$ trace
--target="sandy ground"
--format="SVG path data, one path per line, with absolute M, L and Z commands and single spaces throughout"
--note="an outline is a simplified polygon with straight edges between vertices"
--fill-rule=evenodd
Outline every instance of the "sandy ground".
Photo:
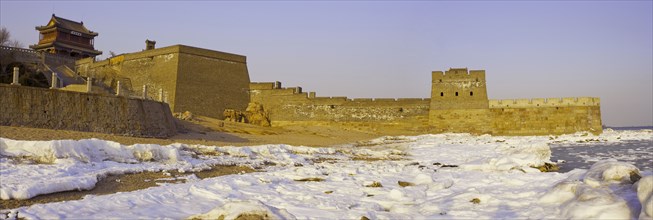
M 404 131 L 387 131 L 379 132 L 320 126 L 295 126 L 279 128 L 275 127 L 263 127 L 240 123 L 222 121 L 217 119 L 200 116 L 196 116 L 191 120 L 178 120 L 178 135 L 166 139 L 135 137 L 99 133 L 19 127 L 0 126 L 0 137 L 18 140 L 51 140 L 70 139 L 74 140 L 95 138 L 114 141 L 126 145 L 139 143 L 144 144 L 158 144 L 163 145 L 175 143 L 196 144 L 215 146 L 247 146 L 267 144 L 284 144 L 323 147 L 360 142 L 386 135 L 412 135 Z M 159 178 L 171 178 L 161 173 L 144 172 L 140 173 L 104 177 L 94 189 L 86 191 L 76 191 L 62 192 L 38 196 L 28 200 L 0 200 L 0 209 L 14 208 L 36 204 L 82 199 L 85 195 L 101 195 L 129 191 L 133 191 L 157 186 L 162 181 L 152 181 Z M 206 178 L 243 172 L 253 172 L 251 168 L 233 166 L 231 167 L 216 167 L 212 170 L 195 173 L 198 178 Z M 173 176 L 180 174 L 170 171 Z M 171 181 L 170 184 L 178 181 Z
M 248 146 L 266 144 L 285 144 L 322 147 L 349 143 L 376 138 L 384 135 L 403 134 L 402 132 L 386 132 L 382 134 L 377 132 L 318 126 L 299 126 L 279 128 L 275 127 L 263 127 L 240 123 L 230 122 L 196 115 L 192 121 L 178 121 L 178 134 L 167 139 L 134 137 L 99 133 L 19 127 L 0 126 L 0 137 L 18 140 L 46 140 L 69 139 L 77 140 L 95 138 L 114 141 L 127 145 L 139 143 L 144 144 L 148 143 L 165 145 L 174 143 L 197 144 L 217 146 Z

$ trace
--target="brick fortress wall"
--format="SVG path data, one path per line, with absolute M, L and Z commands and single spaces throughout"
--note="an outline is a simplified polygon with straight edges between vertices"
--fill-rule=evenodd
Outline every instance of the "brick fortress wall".
M 166 47 L 120 55 L 97 63 L 92 59 L 85 59 L 77 62 L 77 71 L 83 76 L 90 76 L 96 78 L 115 89 L 117 81 L 121 81 L 122 90 L 140 95 L 143 85 L 147 85 L 149 97 L 154 98 L 158 97 L 161 90 L 164 94 L 164 98 L 174 112 L 190 111 L 196 114 L 222 119 L 224 109 L 245 110 L 249 101 L 249 77 L 245 56 L 180 45 Z
M 382 128 L 387 126 L 395 129 L 436 133 L 451 132 L 502 135 L 543 135 L 573 133 L 581 131 L 587 131 L 598 134 L 602 132 L 599 98 L 588 97 L 536 99 L 498 100 L 488 100 L 484 70 L 451 69 L 445 72 L 437 71 L 432 73 L 432 90 L 430 99 L 349 99 L 345 97 L 316 97 L 314 92 L 304 93 L 301 87 L 283 88 L 280 83 L 250 83 L 250 101 L 262 104 L 269 115 L 272 126 L 305 125 L 333 125 L 366 129 Z
M 602 127 L 600 113 L 600 99 L 591 97 L 535 99 L 495 100 L 488 100 L 485 82 L 485 72 L 481 70 L 452 69 L 445 72 L 437 71 L 433 72 L 432 83 L 432 96 L 429 115 L 429 124 L 433 132 L 461 132 L 480 133 L 498 135 L 543 135 L 573 133 L 581 131 L 589 131 L 593 133 L 602 133 Z
M 302 91 L 301 87 L 284 88 L 278 83 L 250 83 L 250 100 L 261 104 L 268 113 L 272 126 L 307 125 L 318 125 L 341 126 L 353 128 L 378 130 L 388 126 L 399 130 L 422 131 L 427 131 L 427 125 L 430 99 L 349 99 L 345 97 L 316 97 L 314 92 L 307 93 Z
M 66 91 L 62 90 L 0 84 L 0 120 L 0 125 L 7 126 L 23 126 L 39 128 L 70 130 L 150 137 L 168 137 L 176 134 L 175 122 L 167 104 L 150 100 L 135 99 L 110 95 Z

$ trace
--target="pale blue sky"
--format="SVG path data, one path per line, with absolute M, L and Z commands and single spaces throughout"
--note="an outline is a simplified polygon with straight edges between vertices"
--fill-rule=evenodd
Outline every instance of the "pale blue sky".
M 376 97 L 428 97 L 430 93 L 430 71 L 457 67 L 486 70 L 489 97 L 493 99 L 592 96 L 601 98 L 604 124 L 611 126 L 653 125 L 653 1 L 532 1 L 524 2 L 502 1 L 424 1 L 402 2 L 384 1 L 328 2 L 268 1 L 244 2 L 201 1 L 192 2 L 156 1 L 131 2 L 127 1 L 4 1 L 0 2 L 0 25 L 9 29 L 15 38 L 26 46 L 37 42 L 38 34 L 33 27 L 46 24 L 52 13 L 72 20 L 83 21 L 88 28 L 101 34 L 96 39 L 96 49 L 104 51 L 103 59 L 111 52 L 125 53 L 143 50 L 145 39 L 157 40 L 157 47 L 182 44 L 238 54 L 247 56 L 251 81 L 282 81 L 285 86 L 302 86 L 305 91 L 316 91 L 318 96 Z

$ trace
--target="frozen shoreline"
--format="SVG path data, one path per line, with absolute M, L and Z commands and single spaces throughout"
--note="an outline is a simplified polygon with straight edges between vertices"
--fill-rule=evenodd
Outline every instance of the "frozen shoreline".
M 44 218 L 72 218 L 82 216 L 90 218 L 127 218 L 135 216 L 154 218 L 160 217 L 183 218 L 208 212 L 222 205 L 261 202 L 258 206 L 299 218 L 359 218 L 363 216 L 374 219 L 417 218 L 527 218 L 602 217 L 600 210 L 581 212 L 589 205 L 579 200 L 569 188 L 581 188 L 605 202 L 600 204 L 620 210 L 627 206 L 628 211 L 620 215 L 639 216 L 635 192 L 621 173 L 614 178 L 593 177 L 592 184 L 585 183 L 589 171 L 580 169 L 565 173 L 542 173 L 531 167 L 550 162 L 551 151 L 548 145 L 555 143 L 600 142 L 615 143 L 621 141 L 651 139 L 651 131 L 608 131 L 599 136 L 578 134 L 555 137 L 510 137 L 474 136 L 463 134 L 447 134 L 381 138 L 369 141 L 365 147 L 318 148 L 282 145 L 269 145 L 246 147 L 221 147 L 175 144 L 163 146 L 157 145 L 123 145 L 101 140 L 63 141 L 17 141 L 0 138 L 0 164 L 2 181 L 0 187 L 2 198 L 28 198 L 41 194 L 65 190 L 93 187 L 98 176 L 111 173 L 170 170 L 200 170 L 215 164 L 257 165 L 275 163 L 267 172 L 226 176 L 169 185 L 131 192 L 99 196 L 87 196 L 83 200 L 44 204 L 4 211 L 11 217 Z M 633 168 L 622 163 L 606 161 L 611 165 L 601 168 L 624 171 Z M 404 156 L 404 160 L 354 161 L 354 157 L 396 159 Z M 303 178 L 320 178 L 319 182 L 299 182 Z M 312 162 L 320 158 L 336 159 L 330 162 Z M 573 187 L 559 186 L 564 182 L 578 183 Z M 383 187 L 365 187 L 377 181 Z M 398 181 L 407 182 L 412 186 L 401 187 Z M 21 160 L 42 162 L 29 165 Z M 214 210 L 213 214 L 230 211 Z M 443 167 L 444 163 L 458 167 Z M 197 154 L 211 152 L 211 156 Z

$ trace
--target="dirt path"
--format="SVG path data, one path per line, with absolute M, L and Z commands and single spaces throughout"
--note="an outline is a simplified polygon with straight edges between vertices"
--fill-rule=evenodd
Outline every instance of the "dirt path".
M 68 139 L 77 140 L 94 138 L 113 141 L 126 145 L 138 144 L 154 144 L 165 145 L 174 143 L 195 144 L 214 146 L 247 146 L 267 144 L 284 144 L 322 147 L 349 143 L 376 138 L 383 135 L 372 133 L 325 127 L 300 127 L 280 128 L 260 127 L 246 124 L 220 121 L 215 119 L 206 118 L 202 121 L 196 122 L 183 122 L 178 135 L 166 139 L 156 138 L 133 137 L 100 133 L 60 130 L 20 127 L 0 126 L 0 137 L 18 140 L 55 140 Z

